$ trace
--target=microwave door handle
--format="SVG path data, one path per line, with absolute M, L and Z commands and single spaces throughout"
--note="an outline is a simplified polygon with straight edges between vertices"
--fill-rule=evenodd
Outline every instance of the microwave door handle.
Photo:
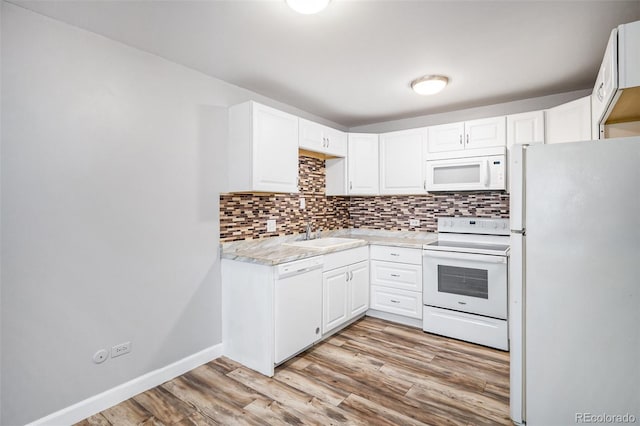
M 485 188 L 489 186 L 489 179 L 490 175 L 489 168 L 489 159 L 483 159 L 482 162 L 481 168 L 483 175 L 481 178 L 484 186 Z

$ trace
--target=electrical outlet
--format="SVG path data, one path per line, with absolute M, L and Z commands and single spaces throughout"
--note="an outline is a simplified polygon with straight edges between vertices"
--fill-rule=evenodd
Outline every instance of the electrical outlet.
M 306 202 L 304 197 L 300 197 L 300 209 L 304 210 L 306 207 Z
M 419 227 L 420 225 L 420 220 L 416 219 L 410 219 L 409 222 L 409 226 L 412 227 Z
M 266 231 L 269 232 L 275 232 L 276 230 L 276 220 L 274 219 L 270 219 L 266 221 Z
M 104 349 L 100 349 L 93 355 L 93 359 L 94 363 L 99 364 L 103 363 L 108 357 L 108 352 Z
M 111 358 L 113 358 L 129 353 L 131 350 L 131 342 L 126 342 L 116 345 L 111 348 Z

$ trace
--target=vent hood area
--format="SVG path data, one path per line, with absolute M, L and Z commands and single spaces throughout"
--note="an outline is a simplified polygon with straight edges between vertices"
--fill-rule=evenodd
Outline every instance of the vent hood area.
M 620 25 L 612 31 L 596 81 L 593 92 L 592 101 L 592 122 L 594 126 L 594 139 L 640 135 L 640 21 Z

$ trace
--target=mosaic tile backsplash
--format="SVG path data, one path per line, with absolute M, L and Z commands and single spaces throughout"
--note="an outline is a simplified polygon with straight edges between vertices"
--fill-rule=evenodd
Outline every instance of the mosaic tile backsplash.
M 326 230 L 349 228 L 349 197 L 325 196 L 325 160 L 304 156 L 299 156 L 299 194 L 220 194 L 220 242 L 288 235 L 305 232 L 307 224 L 311 224 L 313 230 L 321 229 Z M 266 219 L 276 219 L 276 232 L 266 233 Z M 300 209 L 300 198 L 305 198 L 305 210 Z
M 220 198 L 220 242 L 289 235 L 305 232 L 307 223 L 311 223 L 313 230 L 320 228 L 324 230 L 351 228 L 409 231 L 437 231 L 437 217 L 482 217 L 509 218 L 509 194 L 502 192 L 475 192 L 445 193 L 405 196 L 344 197 L 324 195 L 325 175 L 324 160 L 305 156 L 299 156 L 299 194 L 222 194 Z M 276 219 L 277 225 L 276 232 L 266 233 L 266 219 Z M 420 219 L 420 227 L 409 228 L 409 219 Z M 300 197 L 305 199 L 306 209 L 300 210 Z

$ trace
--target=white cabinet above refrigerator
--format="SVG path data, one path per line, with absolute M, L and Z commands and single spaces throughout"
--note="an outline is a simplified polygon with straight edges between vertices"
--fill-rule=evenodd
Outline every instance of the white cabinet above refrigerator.
M 614 125 L 619 123 L 640 122 L 640 21 L 619 25 L 611 33 L 593 91 L 592 118 L 594 126 L 594 138 L 601 139 L 607 137 L 605 125 Z

